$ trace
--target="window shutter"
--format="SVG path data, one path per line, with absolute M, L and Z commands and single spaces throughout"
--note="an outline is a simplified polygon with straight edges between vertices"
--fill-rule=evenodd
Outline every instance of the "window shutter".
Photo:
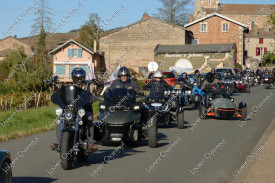
M 263 44 L 263 38 L 259 38 L 259 44 Z
M 67 67 L 58 65 L 56 66 L 56 70 L 55 74 L 58 75 L 66 75 L 66 68 Z
M 78 57 L 81 58 L 82 58 L 82 49 L 78 49 Z
M 267 52 L 267 48 L 265 47 L 264 49 L 264 53 L 266 53 Z
M 68 57 L 73 57 L 73 49 L 68 49 Z

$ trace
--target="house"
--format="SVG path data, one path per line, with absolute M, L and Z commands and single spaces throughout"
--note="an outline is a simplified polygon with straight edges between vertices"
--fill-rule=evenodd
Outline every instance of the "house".
M 227 67 L 235 67 L 236 63 L 236 44 L 234 43 L 232 44 L 206 44 L 172 45 L 157 45 L 155 49 L 155 56 L 154 60 L 158 63 L 160 69 L 162 70 L 175 69 L 178 74 L 181 74 L 182 72 L 193 73 L 197 68 L 202 72 L 209 72 L 212 68 Z
M 269 4 L 230 4 L 220 3 L 219 0 L 195 0 L 195 9 L 193 13 L 189 19 L 190 22 L 194 21 L 203 17 L 210 14 L 217 13 L 239 22 L 248 26 L 250 30 L 254 29 L 255 27 L 262 28 L 266 27 L 272 28 L 270 27 L 272 26 L 267 23 L 267 16 L 274 12 L 274 5 Z
M 87 70 L 87 67 L 90 59 L 92 62 L 93 71 L 96 72 L 97 70 L 104 69 L 105 67 L 103 57 L 101 54 L 97 53 L 87 46 L 73 39 L 70 39 L 56 48 L 49 52 L 53 57 L 53 73 L 59 76 L 61 82 L 66 83 L 72 82 L 71 73 L 74 68 L 79 67 L 84 68 L 82 69 Z
M 245 36 L 245 48 L 246 62 L 248 67 L 253 68 L 257 68 L 262 61 L 265 53 L 268 51 L 271 52 L 269 53 L 274 52 L 275 46 L 274 33 L 275 33 L 274 29 L 266 28 L 255 28 Z
M 154 50 L 157 44 L 173 45 L 176 44 L 183 45 L 191 43 L 191 37 L 186 28 L 163 21 L 157 18 L 151 17 L 147 14 L 144 14 L 141 20 L 129 25 L 116 30 L 106 35 L 101 37 L 99 41 L 100 48 L 100 52 L 103 52 L 105 56 L 107 69 L 114 70 L 118 65 L 122 66 L 126 66 L 133 69 L 138 72 L 147 73 L 148 71 L 147 67 L 149 62 L 154 61 Z
M 5 55 L 9 53 L 13 50 L 18 49 L 16 48 L 22 47 L 24 48 L 26 56 L 27 55 L 31 55 L 33 53 L 34 49 L 32 47 L 18 39 L 11 36 L 5 38 L 1 40 L 0 41 L 0 61 L 4 59 Z
M 193 35 L 192 45 L 193 44 L 231 44 L 235 43 L 237 51 L 237 63 L 242 64 L 244 64 L 244 54 L 243 56 L 244 48 L 244 33 L 248 31 L 248 27 L 245 25 L 239 22 L 224 16 L 217 13 L 213 13 L 205 16 L 197 20 L 192 22 L 185 25 L 185 27 L 192 31 Z

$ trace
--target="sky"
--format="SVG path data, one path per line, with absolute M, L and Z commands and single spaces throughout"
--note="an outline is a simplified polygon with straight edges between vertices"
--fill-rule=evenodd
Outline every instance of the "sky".
M 157 13 L 157 8 L 161 7 L 159 0 L 65 0 L 47 0 L 48 6 L 52 9 L 51 11 L 54 15 L 52 16 L 53 26 L 50 33 L 65 33 L 71 30 L 80 28 L 88 19 L 90 13 L 97 13 L 102 20 L 100 24 L 104 30 L 107 30 L 118 27 L 125 26 L 140 20 L 145 11 L 151 16 Z M 31 26 L 34 22 L 35 15 L 34 12 L 36 5 L 39 0 L 2 0 L 0 3 L 0 26 L 0 40 L 8 36 L 12 36 L 16 35 L 19 38 L 31 36 Z M 226 4 L 264 4 L 274 4 L 274 0 L 220 0 L 220 4 L 222 1 Z M 191 0 L 191 2 L 188 6 L 191 12 L 194 10 L 194 4 L 195 0 Z

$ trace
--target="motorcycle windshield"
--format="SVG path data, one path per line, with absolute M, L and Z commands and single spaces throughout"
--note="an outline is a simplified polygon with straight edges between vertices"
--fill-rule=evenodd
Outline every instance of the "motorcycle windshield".
M 118 105 L 119 106 L 128 106 L 126 107 L 132 106 L 135 102 L 136 98 L 136 94 L 134 90 L 129 90 L 125 88 L 114 88 L 116 89 L 108 90 L 108 91 L 104 93 L 104 101 L 105 105 L 110 106 Z
M 53 103 L 58 105 L 60 108 L 64 108 L 69 105 L 74 105 L 78 107 L 78 108 L 82 108 L 83 107 L 91 102 L 92 102 L 92 94 L 89 92 L 78 87 L 78 86 L 69 85 L 67 86 L 62 86 L 59 92 L 53 94 L 51 98 L 51 99 Z

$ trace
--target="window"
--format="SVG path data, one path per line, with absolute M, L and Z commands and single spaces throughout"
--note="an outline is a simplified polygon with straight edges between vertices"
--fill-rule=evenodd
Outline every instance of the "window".
M 200 32 L 207 32 L 207 24 L 205 23 L 201 23 L 200 26 Z
M 199 39 L 192 39 L 192 44 L 199 44 Z
M 258 47 L 256 47 L 256 56 L 259 56 L 260 54 L 260 48 Z
M 263 38 L 259 38 L 259 44 L 263 44 Z
M 222 26 L 222 32 L 228 32 L 229 30 L 229 24 L 227 23 L 223 23 Z
M 139 67 L 139 72 L 142 73 L 148 73 L 148 67 Z
M 56 70 L 55 74 L 58 75 L 65 75 L 66 73 L 66 67 L 64 66 L 56 65 Z
M 77 57 L 81 58 L 82 56 L 82 49 L 68 49 L 68 57 Z
M 72 74 L 73 69 L 77 68 L 76 67 L 75 65 L 70 65 L 69 68 L 69 78 L 72 79 L 71 72 Z
M 267 48 L 265 46 L 264 51 L 264 55 L 267 51 Z

